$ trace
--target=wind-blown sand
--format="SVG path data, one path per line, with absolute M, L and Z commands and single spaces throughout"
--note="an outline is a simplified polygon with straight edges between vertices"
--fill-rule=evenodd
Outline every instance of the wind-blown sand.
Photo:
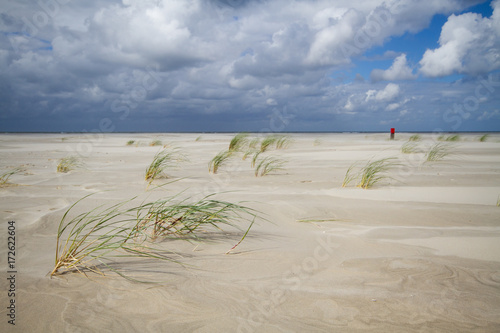
M 227 147 L 233 134 L 221 134 L 197 134 L 107 134 L 103 137 L 77 134 L 0 134 L 0 172 L 22 164 L 27 170 L 10 178 L 11 186 L 0 188 L 0 217 L 3 233 L 0 251 L 4 276 L 0 291 L 1 331 L 34 332 L 244 332 L 455 332 L 462 331 L 499 332 L 500 326 L 500 210 L 496 203 L 500 192 L 500 135 L 491 135 L 486 142 L 478 142 L 479 135 L 465 134 L 455 143 L 456 153 L 437 163 L 422 164 L 423 154 L 402 155 L 399 148 L 411 134 L 397 134 L 397 141 L 388 141 L 388 134 L 295 134 L 293 144 L 287 149 L 266 153 L 288 159 L 285 171 L 255 178 L 249 160 L 238 159 L 215 175 L 209 174 L 207 164 L 213 156 Z M 146 191 L 145 170 L 160 147 L 147 146 L 154 139 L 182 148 L 190 160 L 166 172 L 172 177 L 153 184 L 177 180 L 154 191 L 154 195 L 171 196 L 180 192 L 197 197 L 217 192 L 217 198 L 234 202 L 240 201 L 261 212 L 269 221 L 259 221 L 232 254 L 224 255 L 241 237 L 243 232 L 228 228 L 205 242 L 172 242 L 172 250 L 182 255 L 183 266 L 170 262 L 126 261 L 119 264 L 130 274 L 147 271 L 150 276 L 163 281 L 156 284 L 132 283 L 108 271 L 105 276 L 72 274 L 51 278 L 46 274 L 53 269 L 57 224 L 69 206 L 87 194 L 98 192 L 80 205 L 79 211 L 131 198 Z M 354 187 L 340 188 L 346 171 L 353 162 L 392 156 L 400 158 L 401 165 L 390 173 L 394 178 L 367 190 Z M 7 221 L 16 221 L 16 328 L 7 323 Z M 56 173 L 58 159 L 78 152 L 84 157 L 85 166 L 66 174 Z M 434 136 L 424 134 L 420 146 L 426 149 L 433 143 Z M 140 141 L 138 146 L 125 146 L 128 140 Z

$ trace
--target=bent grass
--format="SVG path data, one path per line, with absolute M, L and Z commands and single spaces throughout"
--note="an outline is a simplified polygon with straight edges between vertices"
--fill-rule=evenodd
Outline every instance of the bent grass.
M 438 137 L 438 141 L 444 141 L 451 142 L 455 142 L 460 140 L 460 136 L 455 134 L 456 135 L 452 135 L 445 137 L 447 136 L 442 135 Z
M 279 136 L 277 141 L 276 142 L 276 149 L 285 149 L 289 147 L 292 142 L 292 139 L 288 136 Z
M 158 237 L 165 238 L 172 237 L 185 239 L 192 238 L 199 238 L 196 232 L 201 230 L 206 231 L 206 227 L 212 227 L 218 230 L 222 230 L 219 225 L 225 225 L 234 226 L 232 220 L 241 218 L 244 215 L 253 215 L 251 209 L 237 204 L 211 199 L 212 195 L 210 195 L 194 203 L 189 203 L 187 199 L 176 203 L 173 202 L 172 198 L 165 200 L 159 200 L 148 205 L 144 217 L 140 218 L 134 230 L 136 235 L 142 235 L 154 242 Z
M 17 167 L 13 168 L 0 174 L 0 187 L 8 186 L 8 180 L 14 175 L 24 171 L 24 168 L 20 167 Z
M 412 154 L 420 152 L 420 150 L 417 143 L 413 141 L 409 141 L 404 144 L 403 144 L 401 148 L 401 152 L 405 154 Z
M 173 163 L 177 163 L 185 161 L 186 159 L 183 155 L 179 153 L 178 149 L 173 148 L 173 149 L 165 148 L 160 151 L 154 156 L 153 160 L 146 170 L 145 176 L 145 180 L 151 184 L 155 179 L 163 177 L 168 177 L 162 172 L 168 167 L 172 166 Z
M 415 135 L 410 136 L 409 141 L 421 141 L 421 136 L 417 134 L 413 134 Z
M 230 152 L 239 151 L 243 150 L 243 147 L 247 144 L 248 140 L 248 138 L 247 140 L 248 134 L 244 133 L 239 133 L 234 136 L 229 145 L 228 149 Z
M 260 143 L 260 139 L 259 138 L 256 138 L 252 139 L 249 143 L 249 148 L 252 149 L 256 149 L 259 143 Z
M 399 164 L 393 160 L 397 159 L 393 157 L 389 157 L 373 161 L 372 160 L 368 161 L 362 169 L 356 173 L 353 171 L 357 163 L 352 164 L 348 169 L 344 178 L 343 182 L 342 187 L 346 187 L 350 183 L 355 180 L 358 179 L 356 186 L 363 189 L 367 189 L 372 187 L 384 180 L 392 178 L 393 177 L 388 176 L 387 172 Z
M 435 162 L 441 160 L 447 156 L 454 153 L 453 147 L 449 144 L 445 143 L 437 143 L 430 147 L 430 149 L 426 152 L 425 157 L 425 161 L 428 162 Z
M 261 143 L 260 152 L 264 152 L 268 150 L 273 145 L 275 145 L 279 138 L 278 137 L 273 135 L 269 135 L 263 139 Z
M 260 176 L 264 176 L 274 171 L 283 170 L 286 162 L 285 160 L 280 159 L 270 156 L 263 158 L 257 165 L 257 166 L 255 170 L 255 175 L 256 177 Z
M 479 139 L 480 142 L 486 142 L 488 138 L 490 135 L 491 134 L 486 134 L 482 135 Z
M 162 145 L 162 141 L 160 140 L 154 140 L 150 142 L 149 145 L 150 146 L 160 146 Z
M 134 221 L 132 216 L 128 216 L 134 210 L 120 210 L 126 202 L 121 203 L 99 211 L 100 207 L 79 215 L 68 221 L 67 219 L 70 212 L 76 205 L 88 196 L 79 200 L 68 209 L 63 216 L 58 227 L 56 245 L 55 264 L 53 269 L 50 273 L 51 276 L 61 275 L 65 272 L 75 271 L 86 275 L 86 271 L 90 271 L 104 275 L 97 267 L 96 262 L 106 265 L 103 260 L 112 252 L 119 249 L 127 249 L 125 245 L 132 236 L 131 230 L 127 226 L 127 222 Z M 149 251 L 143 251 L 146 257 Z M 138 254 L 138 252 L 132 251 L 132 255 L 134 253 Z
M 226 164 L 229 159 L 232 155 L 232 151 L 223 151 L 219 153 L 209 162 L 208 166 L 209 172 L 210 173 L 216 174 L 223 165 Z
M 167 199 L 141 204 L 127 208 L 136 197 L 107 207 L 101 206 L 70 219 L 69 214 L 75 206 L 90 195 L 77 201 L 65 212 L 58 226 L 54 267 L 49 274 L 53 276 L 77 272 L 88 277 L 87 272 L 105 275 L 100 268 L 105 267 L 123 277 L 131 280 L 138 281 L 125 275 L 117 268 L 111 266 L 112 258 L 121 257 L 130 257 L 177 262 L 167 255 L 169 252 L 163 249 L 153 247 L 149 241 L 155 241 L 158 237 L 167 238 L 172 235 L 185 240 L 192 238 L 200 239 L 196 233 L 209 227 L 221 230 L 221 225 L 228 225 L 240 229 L 235 222 L 242 221 L 252 221 L 243 237 L 228 253 L 241 243 L 246 236 L 258 215 L 253 209 L 237 204 L 212 199 L 212 194 L 192 204 L 189 198 L 176 203 L 176 196 Z
M 261 153 L 261 151 L 258 151 L 254 153 L 251 163 L 251 167 L 254 168 L 257 160 L 259 156 Z
M 264 152 L 268 150 L 274 146 L 275 149 L 284 149 L 288 147 L 291 143 L 292 141 L 290 137 L 289 136 L 281 135 L 269 135 L 262 140 L 260 150 L 262 152 Z
M 57 172 L 66 173 L 74 169 L 83 165 L 79 158 L 75 156 L 68 156 L 59 160 L 59 162 L 57 166 Z

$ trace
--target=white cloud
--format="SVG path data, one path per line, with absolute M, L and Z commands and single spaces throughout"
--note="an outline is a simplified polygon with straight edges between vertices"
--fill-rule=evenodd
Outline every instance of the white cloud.
M 272 106 L 278 105 L 278 104 L 276 100 L 272 98 L 269 98 L 266 100 L 266 104 Z
M 498 118 L 496 117 L 500 116 L 500 110 L 493 110 L 495 111 L 487 112 L 489 111 L 485 111 L 477 118 L 479 121 L 483 121 L 488 120 L 492 118 Z
M 386 81 L 404 80 L 408 80 L 415 79 L 417 76 L 412 73 L 412 69 L 407 65 L 406 54 L 402 54 L 395 59 L 391 67 L 386 70 L 374 69 L 371 73 L 370 77 L 373 82 Z
M 350 95 L 348 99 L 345 105 L 344 104 L 344 109 L 348 110 L 346 111 L 350 111 L 354 110 L 355 106 L 351 100 L 351 98 L 355 95 Z
M 377 91 L 375 90 L 368 90 L 366 93 L 366 97 L 365 101 L 369 101 L 371 100 L 387 102 L 393 101 L 395 98 L 399 96 L 400 92 L 400 88 L 398 84 L 390 83 L 386 85 L 386 87 L 382 90 Z
M 392 111 L 400 107 L 402 105 L 399 103 L 393 103 L 389 104 L 386 108 L 387 111 Z
M 424 54 L 420 62 L 420 72 L 425 75 L 431 77 L 440 77 L 458 73 L 477 75 L 485 73 L 500 68 L 500 1 L 494 1 L 492 5 L 494 9 L 493 15 L 489 18 L 483 18 L 481 15 L 473 13 L 467 13 L 460 15 L 451 15 L 443 26 L 439 41 L 440 47 L 433 50 L 428 49 Z

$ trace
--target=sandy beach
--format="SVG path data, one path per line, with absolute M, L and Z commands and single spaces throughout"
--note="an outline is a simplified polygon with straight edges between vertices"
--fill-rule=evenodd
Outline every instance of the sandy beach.
M 288 148 L 267 150 L 262 156 L 275 156 L 286 160 L 285 169 L 257 178 L 248 158 L 235 157 L 215 175 L 208 172 L 208 163 L 218 153 L 226 149 L 234 134 L 71 134 L 0 134 L 0 173 L 20 165 L 24 171 L 12 176 L 6 186 L 0 188 L 0 218 L 3 233 L 0 251 L 2 259 L 1 315 L 0 332 L 367 332 L 499 332 L 500 325 L 500 135 L 492 133 L 484 143 L 479 141 L 480 134 L 461 134 L 457 142 L 449 142 L 454 152 L 437 162 L 424 163 L 424 152 L 436 142 L 438 135 L 422 134 L 417 144 L 421 152 L 403 155 L 400 148 L 413 134 L 397 132 L 395 140 L 388 140 L 390 134 L 290 134 L 292 141 Z M 64 213 L 79 199 L 93 193 L 77 206 L 75 214 L 135 197 L 154 198 L 176 196 L 199 198 L 212 194 L 221 201 L 242 202 L 264 217 L 254 224 L 245 240 L 230 254 L 225 255 L 241 238 L 249 224 L 242 224 L 240 230 L 228 227 L 191 242 L 176 240 L 161 244 L 175 253 L 180 264 L 162 261 L 117 259 L 117 264 L 129 275 L 162 281 L 157 283 L 133 283 L 108 270 L 104 278 L 90 272 L 87 277 L 77 273 L 49 277 L 54 265 L 57 227 Z M 342 185 L 347 170 L 355 161 L 362 167 L 369 160 L 395 157 L 398 164 L 387 173 L 390 177 L 368 189 Z M 188 160 L 166 170 L 169 178 L 155 180 L 150 187 L 144 179 L 145 170 L 162 146 L 149 146 L 154 139 L 169 147 L 179 147 Z M 7 233 L 8 221 L 15 221 L 15 297 L 9 297 Z M 59 159 L 70 155 L 79 156 L 83 165 L 67 173 L 55 172 Z M 8 323 L 9 301 L 15 299 L 15 327 Z

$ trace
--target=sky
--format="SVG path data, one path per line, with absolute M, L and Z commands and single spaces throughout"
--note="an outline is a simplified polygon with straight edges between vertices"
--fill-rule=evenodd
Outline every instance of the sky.
M 464 0 L 199 0 L 31 0 L 1 0 L 0 12 L 0 132 L 202 132 L 389 131 L 393 126 L 398 131 L 429 132 L 500 131 L 500 1 Z

